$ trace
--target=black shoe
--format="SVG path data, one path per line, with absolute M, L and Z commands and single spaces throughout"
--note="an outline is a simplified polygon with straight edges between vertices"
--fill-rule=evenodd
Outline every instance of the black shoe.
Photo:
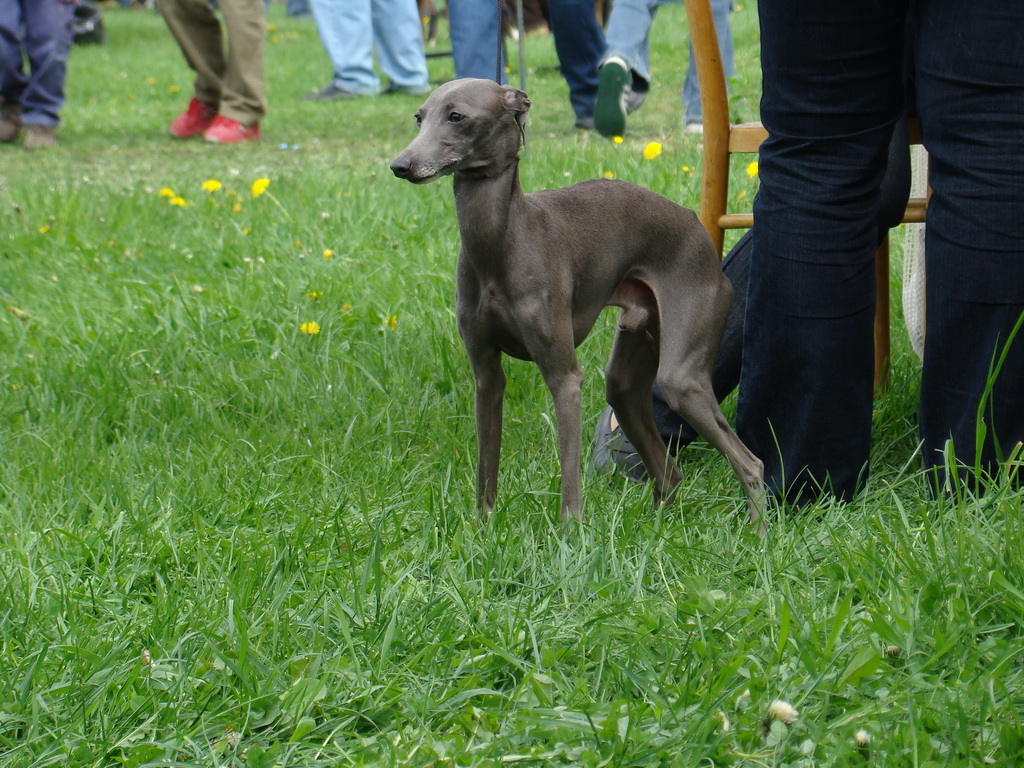
M 575 123 L 575 127 L 582 130 L 593 130 L 595 126 L 593 116 L 581 116 L 576 118 Z

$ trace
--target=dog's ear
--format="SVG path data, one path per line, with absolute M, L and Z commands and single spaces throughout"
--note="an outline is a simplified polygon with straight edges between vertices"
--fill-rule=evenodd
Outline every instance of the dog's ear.
M 504 107 L 508 110 L 514 112 L 515 119 L 520 128 L 521 132 L 524 130 L 525 123 L 531 103 L 526 93 L 509 85 L 506 85 L 502 87 L 501 97 Z

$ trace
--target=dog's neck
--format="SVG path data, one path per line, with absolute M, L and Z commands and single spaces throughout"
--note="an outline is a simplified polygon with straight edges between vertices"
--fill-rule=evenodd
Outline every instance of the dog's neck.
M 457 216 L 464 253 L 479 267 L 485 267 L 486 263 L 502 256 L 509 229 L 509 224 L 524 196 L 519 182 L 518 159 L 499 172 L 489 174 L 476 171 L 461 171 L 454 174 L 454 191 Z

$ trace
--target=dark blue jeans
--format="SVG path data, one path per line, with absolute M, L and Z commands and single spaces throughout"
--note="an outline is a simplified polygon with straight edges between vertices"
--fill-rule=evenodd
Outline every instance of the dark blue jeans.
M 1024 3 L 1001 0 L 868 0 L 774 0 L 760 4 L 763 82 L 761 116 L 770 136 L 760 150 L 760 189 L 754 204 L 756 227 L 750 268 L 737 422 L 741 439 L 765 462 L 767 481 L 775 494 L 797 504 L 829 491 L 845 501 L 857 492 L 867 475 L 872 407 L 875 222 L 890 139 L 905 104 L 903 68 L 909 18 L 916 12 L 916 32 L 909 37 L 915 60 L 916 108 L 931 161 L 931 194 L 926 234 L 927 320 L 919 418 L 924 464 L 942 474 L 943 452 L 949 440 L 960 464 L 992 466 L 1024 438 L 1024 331 L 1007 347 L 1011 331 L 1024 309 L 1024 35 Z M 994 360 L 1007 353 L 991 391 L 986 395 Z
M 605 51 L 605 37 L 595 17 L 594 3 L 589 0 L 548 0 L 549 19 L 561 70 L 569 89 L 570 102 L 577 118 L 592 117 L 598 86 L 598 66 Z
M 0 0 L 0 93 L 6 101 L 21 105 L 23 124 L 55 126 L 59 123 L 59 112 L 64 102 L 64 88 L 66 76 L 66 63 L 72 40 L 73 5 L 62 0 Z

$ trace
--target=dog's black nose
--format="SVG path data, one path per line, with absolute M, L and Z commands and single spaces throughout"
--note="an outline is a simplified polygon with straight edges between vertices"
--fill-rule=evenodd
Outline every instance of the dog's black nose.
M 402 178 L 406 178 L 410 175 L 412 166 L 411 161 L 407 156 L 401 155 L 391 163 L 390 168 L 396 177 Z

